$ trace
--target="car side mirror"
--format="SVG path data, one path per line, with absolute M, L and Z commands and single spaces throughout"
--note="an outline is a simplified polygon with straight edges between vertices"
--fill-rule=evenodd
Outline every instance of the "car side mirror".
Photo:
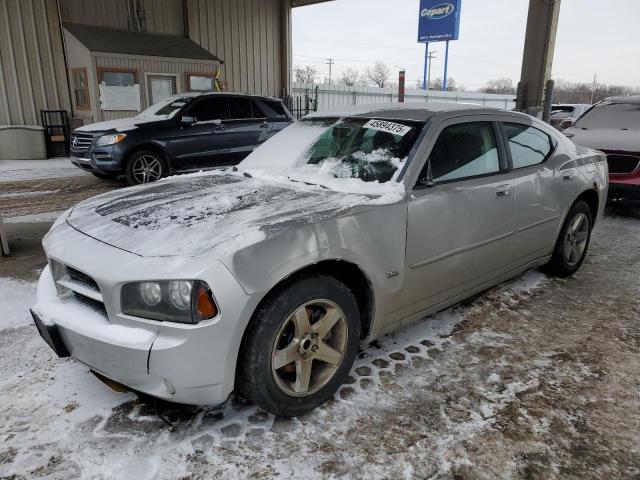
M 196 117 L 190 116 L 182 116 L 179 123 L 183 126 L 190 126 L 196 123 L 197 121 Z

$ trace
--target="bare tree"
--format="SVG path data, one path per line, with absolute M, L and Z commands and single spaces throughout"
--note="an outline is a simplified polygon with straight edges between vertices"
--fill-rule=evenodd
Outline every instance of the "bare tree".
M 485 93 L 500 94 L 510 94 L 512 95 L 516 93 L 516 88 L 512 79 L 504 77 L 502 77 L 497 79 L 493 79 L 487 82 L 486 86 L 483 87 L 480 91 Z
M 610 96 L 616 96 L 635 95 L 640 94 L 640 88 L 620 85 L 608 85 L 601 83 L 596 83 L 594 88 L 593 82 L 570 82 L 560 79 L 555 82 L 553 99 L 554 103 L 591 103 L 592 91 L 594 103 L 601 101 Z
M 447 86 L 446 91 L 464 91 L 464 87 L 457 84 L 454 78 L 448 76 L 447 81 Z M 431 90 L 442 90 L 443 82 L 442 78 L 438 77 L 430 83 L 429 88 Z
M 339 78 L 339 82 L 346 86 L 355 86 L 357 83 L 360 75 L 356 69 L 348 68 L 344 71 L 343 71 Z
M 387 86 L 390 75 L 390 70 L 387 65 L 380 61 L 376 61 L 372 67 L 368 67 L 365 71 L 365 78 L 376 86 L 382 88 Z
M 295 66 L 294 71 L 295 78 L 297 82 L 306 83 L 314 83 L 318 75 L 318 70 L 314 67 L 309 65 L 303 67 L 299 66 Z

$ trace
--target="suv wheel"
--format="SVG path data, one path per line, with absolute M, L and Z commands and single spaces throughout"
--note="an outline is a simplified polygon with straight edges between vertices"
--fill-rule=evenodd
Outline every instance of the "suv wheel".
M 593 224 L 591 210 L 586 202 L 580 200 L 572 206 L 564 222 L 551 259 L 549 263 L 545 266 L 545 270 L 550 274 L 561 277 L 567 277 L 573 275 L 580 267 L 583 262 L 587 252 Z
M 249 327 L 241 348 L 236 384 L 241 393 L 265 410 L 279 416 L 295 416 L 313 409 L 331 397 L 345 380 L 354 362 L 360 339 L 360 315 L 356 300 L 351 292 L 343 283 L 328 275 L 315 275 L 303 278 L 281 290 L 266 301 L 258 311 Z
M 164 175 L 165 171 L 163 159 L 155 152 L 147 150 L 142 150 L 135 153 L 128 162 L 126 170 L 126 176 L 127 182 L 131 185 L 138 185 L 153 182 L 159 180 Z

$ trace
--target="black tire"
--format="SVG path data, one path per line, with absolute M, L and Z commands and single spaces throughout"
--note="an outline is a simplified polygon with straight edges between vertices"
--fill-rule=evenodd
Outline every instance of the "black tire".
M 117 175 L 107 174 L 106 174 L 99 172 L 92 171 L 91 173 L 96 177 L 102 179 L 104 179 L 113 180 L 117 178 Z
M 246 331 L 239 354 L 235 388 L 248 399 L 265 410 L 279 416 L 289 417 L 299 415 L 315 408 L 330 398 L 344 382 L 353 364 L 359 347 L 361 326 L 358 304 L 353 294 L 343 283 L 328 275 L 317 274 L 298 278 L 287 284 L 275 292 L 259 307 Z M 345 321 L 340 321 L 341 329 L 346 325 L 347 334 L 341 359 L 333 372 L 316 391 L 295 396 L 284 391 L 276 379 L 277 372 L 272 369 L 272 356 L 278 340 L 284 335 L 283 328 L 291 321 L 295 312 L 316 299 L 328 300 L 339 307 Z M 317 368 L 329 368 L 320 360 L 311 359 L 310 364 Z M 296 370 L 298 364 L 294 362 L 290 364 Z M 309 321 L 314 322 L 312 313 Z
M 544 267 L 544 271 L 548 274 L 564 278 L 573 275 L 581 266 L 587 253 L 593 226 L 593 222 L 591 209 L 585 201 L 579 200 L 571 207 L 562 227 L 554 249 L 552 257 L 549 263 Z M 566 244 L 570 235 L 569 230 L 579 217 L 583 218 L 587 222 L 585 244 L 578 259 L 576 254 L 571 260 L 567 255 Z
M 127 182 L 131 185 L 136 185 L 154 182 L 166 175 L 166 165 L 164 160 L 161 155 L 154 151 L 150 150 L 139 150 L 133 154 L 127 163 L 126 168 L 125 175 Z M 139 173 L 139 169 L 143 168 L 145 163 L 151 165 L 148 169 L 150 173 L 146 175 Z

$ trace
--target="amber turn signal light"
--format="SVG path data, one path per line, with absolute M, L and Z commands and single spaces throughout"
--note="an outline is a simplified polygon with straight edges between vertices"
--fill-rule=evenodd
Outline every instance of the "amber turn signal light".
M 201 286 L 198 286 L 197 294 L 197 311 L 198 321 L 203 320 L 210 319 L 214 317 L 218 314 L 217 308 L 209 291 Z

